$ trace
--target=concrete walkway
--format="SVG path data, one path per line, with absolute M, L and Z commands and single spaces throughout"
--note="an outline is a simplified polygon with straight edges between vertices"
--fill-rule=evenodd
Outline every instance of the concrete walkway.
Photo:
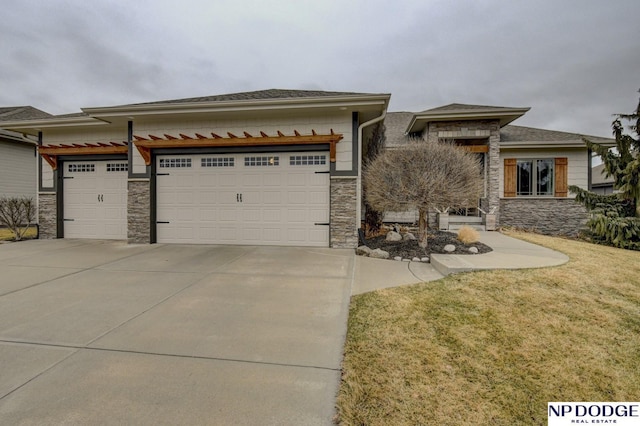
M 359 294 L 380 289 L 436 280 L 453 273 L 493 269 L 522 269 L 548 267 L 562 265 L 570 259 L 565 255 L 553 250 L 507 236 L 498 232 L 480 232 L 480 241 L 494 249 L 490 253 L 475 255 L 435 254 L 431 256 L 431 263 L 409 262 L 400 262 L 388 260 L 373 259 L 360 256 L 356 256 L 356 271 L 352 294 Z

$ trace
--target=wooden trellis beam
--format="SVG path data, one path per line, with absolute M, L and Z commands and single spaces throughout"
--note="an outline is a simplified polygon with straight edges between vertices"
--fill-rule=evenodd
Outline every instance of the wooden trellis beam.
M 208 147 L 266 146 L 300 145 L 311 144 L 330 144 L 330 162 L 336 162 L 336 144 L 343 139 L 343 135 L 334 133 L 332 129 L 329 134 L 318 134 L 314 129 L 310 135 L 304 135 L 294 129 L 294 135 L 288 136 L 277 130 L 277 136 L 271 136 L 260 130 L 260 136 L 254 136 L 247 132 L 243 132 L 244 137 L 240 137 L 230 132 L 227 132 L 228 137 L 223 137 L 213 132 L 210 138 L 197 133 L 194 138 L 184 134 L 179 134 L 180 138 L 165 134 L 163 138 L 150 134 L 146 137 L 134 135 L 134 143 L 147 165 L 151 164 L 151 150 L 162 148 L 185 148 Z

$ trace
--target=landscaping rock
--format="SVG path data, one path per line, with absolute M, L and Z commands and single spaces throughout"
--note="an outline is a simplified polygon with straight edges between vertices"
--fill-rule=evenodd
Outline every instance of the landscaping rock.
M 427 263 L 431 262 L 430 261 L 429 257 L 422 257 L 421 260 L 421 262 Z
M 471 253 L 476 254 L 478 253 L 478 248 L 474 247 L 471 247 L 467 250 Z
M 410 262 L 410 259 L 404 258 L 401 260 L 404 262 Z
M 406 233 L 405 235 L 404 233 L 403 240 L 406 241 L 411 241 L 416 240 L 416 238 L 414 234 L 410 233 Z
M 455 251 L 456 249 L 456 247 L 452 244 L 448 244 L 444 246 L 444 251 L 451 253 Z
M 395 256 L 393 259 L 396 261 L 402 261 L 402 257 L 400 256 Z
M 367 246 L 359 246 L 356 250 L 356 254 L 362 256 L 369 256 L 372 251 L 372 249 Z
M 402 241 L 402 237 L 399 232 L 393 231 L 391 231 L 387 233 L 386 238 L 387 241 Z
M 374 249 L 369 255 L 369 257 L 373 258 L 384 259 L 389 259 L 390 256 L 388 252 L 381 249 Z
M 416 257 L 415 257 L 411 259 L 413 260 L 412 261 L 416 262 L 420 262 L 420 258 Z

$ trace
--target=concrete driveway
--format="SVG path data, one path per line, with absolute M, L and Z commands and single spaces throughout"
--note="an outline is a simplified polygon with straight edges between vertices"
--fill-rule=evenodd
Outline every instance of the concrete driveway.
M 73 240 L 39 240 L 0 245 L 0 418 L 3 424 L 21 425 L 60 424 L 194 424 L 325 425 L 332 423 L 354 268 L 354 250 L 315 249 L 272 247 L 171 245 L 128 245 L 122 242 Z

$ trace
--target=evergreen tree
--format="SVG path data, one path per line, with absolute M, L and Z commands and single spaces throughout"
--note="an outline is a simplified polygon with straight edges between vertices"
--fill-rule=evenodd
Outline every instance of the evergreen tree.
M 616 142 L 617 153 L 597 143 L 584 139 L 587 146 L 601 157 L 605 165 L 606 177 L 613 177 L 615 186 L 620 192 L 621 197 L 628 200 L 632 203 L 636 217 L 640 217 L 640 100 L 635 112 L 631 114 L 617 114 L 612 126 Z M 624 133 L 623 120 L 631 122 L 629 128 L 635 135 Z

